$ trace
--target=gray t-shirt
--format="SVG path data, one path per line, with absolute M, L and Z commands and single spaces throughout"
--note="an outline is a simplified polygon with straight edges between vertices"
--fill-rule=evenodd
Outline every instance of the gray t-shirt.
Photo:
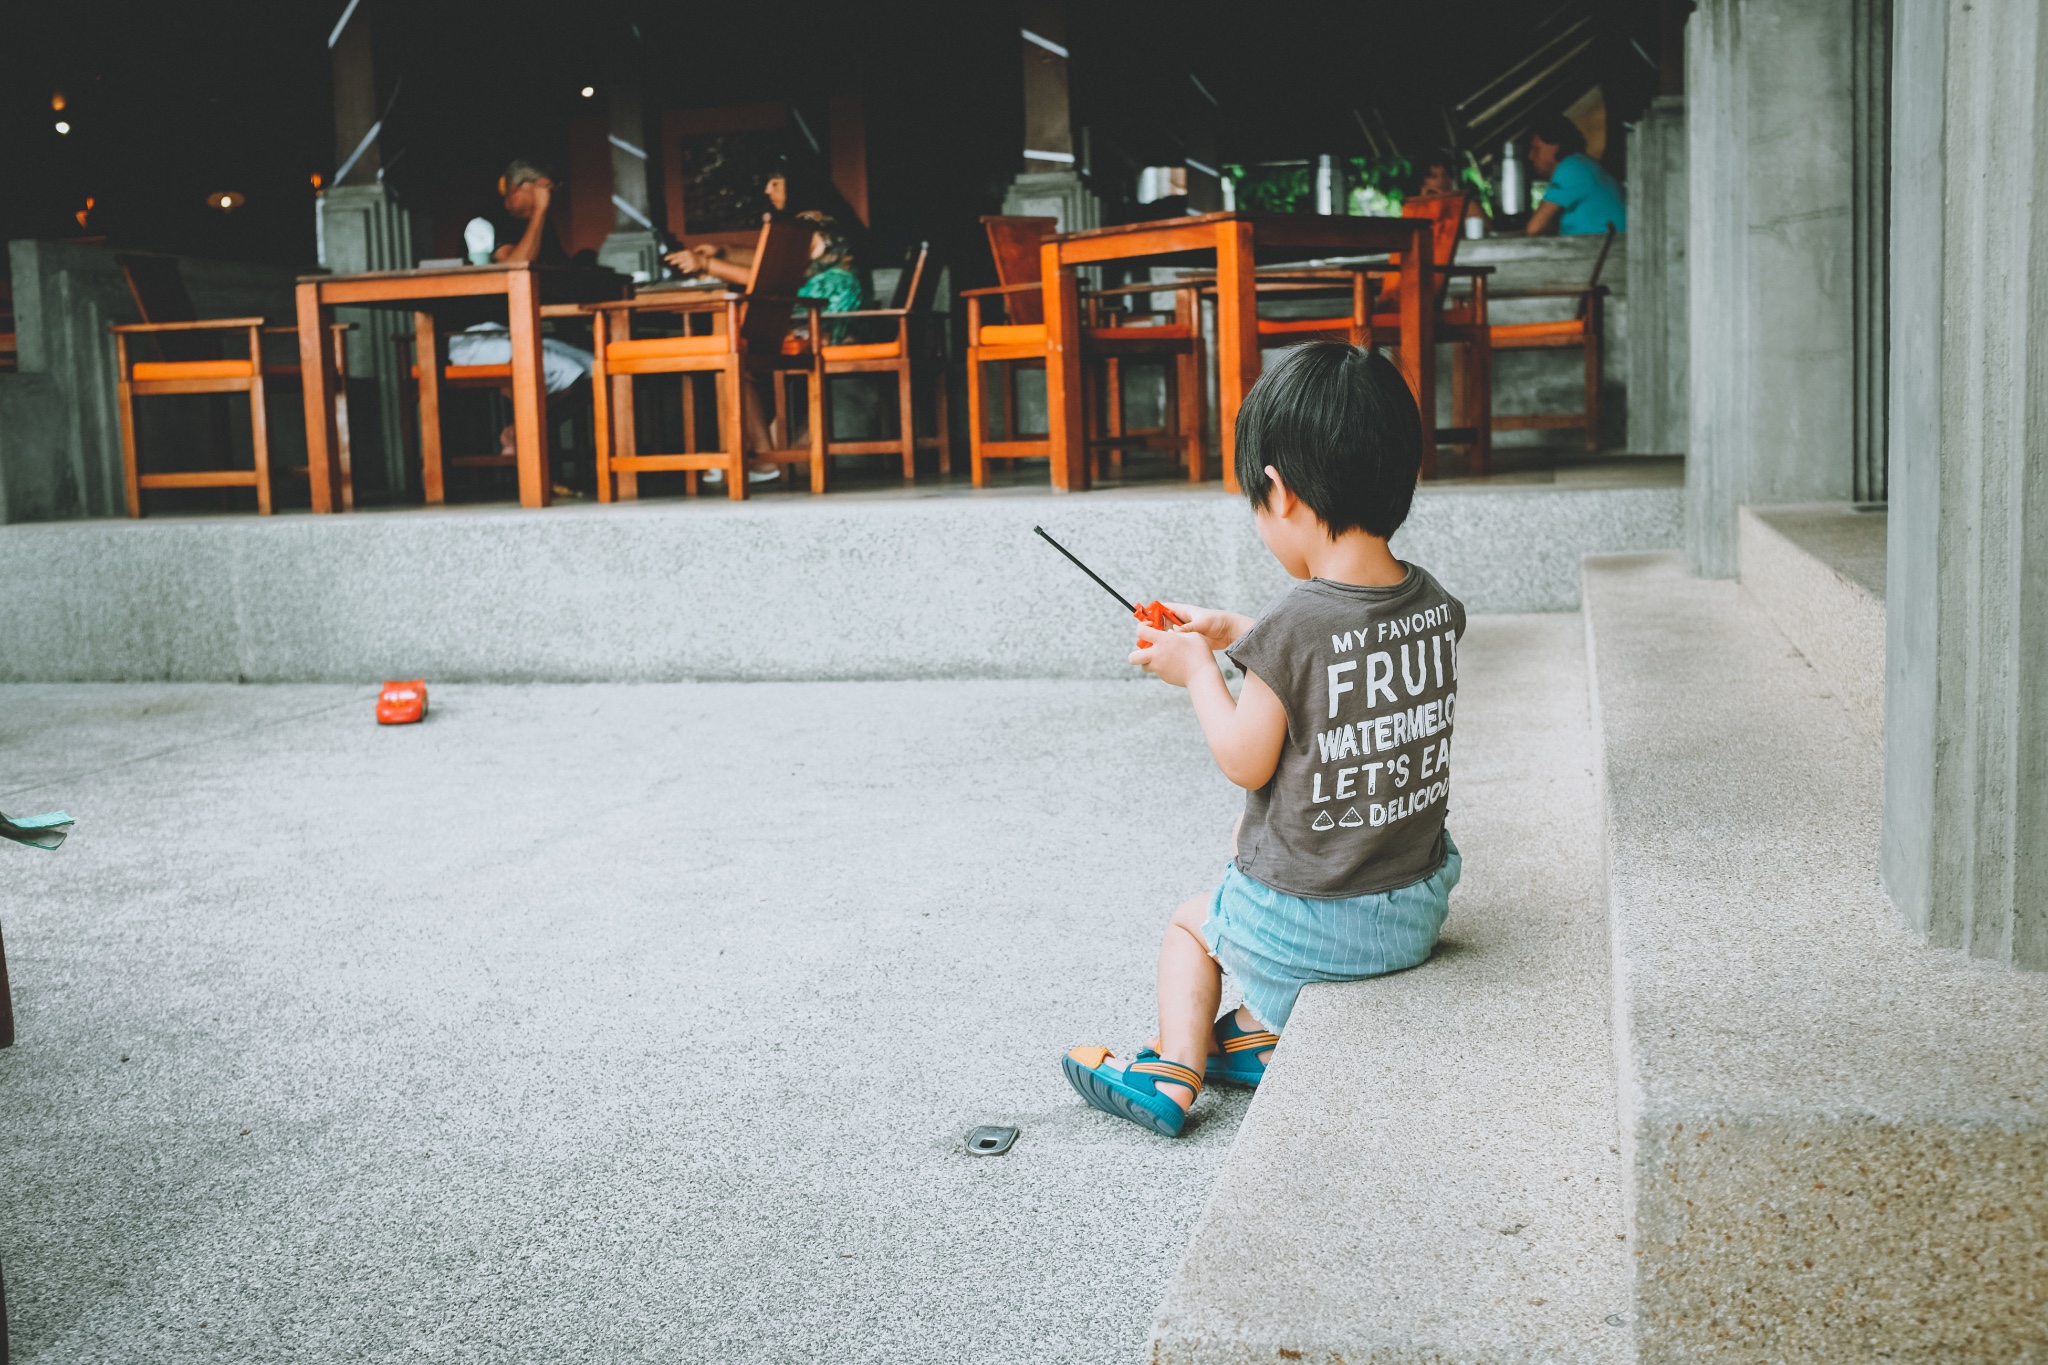
M 1457 645 L 1465 630 L 1466 610 L 1425 571 L 1407 564 L 1407 576 L 1398 586 L 1367 587 L 1314 579 L 1297 584 L 1271 603 L 1252 628 L 1225 653 L 1240 668 L 1255 675 L 1281 699 L 1287 714 L 1287 736 L 1274 776 L 1264 788 L 1248 793 L 1235 866 L 1246 875 L 1292 896 L 1332 899 L 1388 891 L 1435 873 L 1444 858 L 1443 834 L 1457 675 Z

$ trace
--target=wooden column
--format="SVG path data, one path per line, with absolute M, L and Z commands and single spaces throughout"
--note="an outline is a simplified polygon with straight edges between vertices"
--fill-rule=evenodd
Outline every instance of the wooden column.
M 335 122 L 334 165 L 338 173 L 333 185 L 373 186 L 379 184 L 380 149 L 374 136 L 364 143 L 379 118 L 372 39 L 371 0 L 360 0 L 348 10 L 346 22 L 331 38 L 330 57 Z

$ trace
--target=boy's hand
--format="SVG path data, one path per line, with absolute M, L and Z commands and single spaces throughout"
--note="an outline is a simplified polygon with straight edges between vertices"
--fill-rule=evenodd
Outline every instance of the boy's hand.
M 1212 651 L 1224 651 L 1249 630 L 1254 623 L 1253 618 L 1222 610 L 1166 601 L 1166 606 L 1185 623 L 1185 630 L 1200 635 L 1207 640 Z
M 1135 649 L 1129 656 L 1129 662 L 1176 686 L 1187 687 L 1194 676 L 1204 668 L 1213 674 L 1218 672 L 1207 636 L 1190 628 L 1164 631 L 1139 624 L 1139 637 L 1151 647 Z

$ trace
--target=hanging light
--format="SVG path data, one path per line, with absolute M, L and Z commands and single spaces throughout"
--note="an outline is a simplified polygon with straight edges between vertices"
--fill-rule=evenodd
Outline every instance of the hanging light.
M 72 125 L 66 120 L 57 120 L 54 125 L 55 131 L 61 135 L 69 135 Z
M 246 204 L 246 197 L 241 191 L 223 190 L 210 193 L 207 197 L 207 206 L 224 214 L 230 213 Z
M 52 112 L 61 112 L 65 110 L 67 102 L 65 96 L 61 90 L 52 92 L 50 106 Z
M 594 98 L 596 91 L 594 86 L 587 85 L 582 87 L 580 93 L 582 97 L 587 99 Z

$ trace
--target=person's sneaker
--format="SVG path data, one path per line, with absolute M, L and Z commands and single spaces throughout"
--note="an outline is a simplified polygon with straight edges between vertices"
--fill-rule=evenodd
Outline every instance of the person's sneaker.
M 782 477 L 780 469 L 774 466 L 757 466 L 749 468 L 747 476 L 749 484 L 761 484 L 774 481 Z M 700 479 L 708 484 L 722 484 L 726 473 L 721 467 L 701 471 Z

